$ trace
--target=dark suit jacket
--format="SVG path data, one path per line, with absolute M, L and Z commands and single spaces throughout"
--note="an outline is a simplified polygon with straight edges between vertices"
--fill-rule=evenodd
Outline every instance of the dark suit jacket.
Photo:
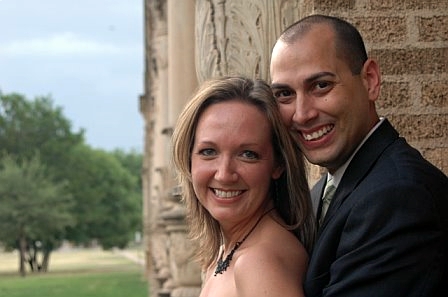
M 418 151 L 409 146 L 386 119 L 360 149 L 349 164 L 334 195 L 325 219 L 321 227 L 312 253 L 304 286 L 307 297 L 324 296 L 362 297 L 367 296 L 390 297 L 437 296 L 448 296 L 448 177 L 421 157 Z M 319 201 L 325 184 L 325 176 L 312 189 L 312 201 Z

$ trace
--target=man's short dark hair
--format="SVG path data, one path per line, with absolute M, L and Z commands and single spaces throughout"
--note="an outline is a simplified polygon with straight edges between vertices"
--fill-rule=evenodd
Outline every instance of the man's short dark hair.
M 284 30 L 279 39 L 280 40 L 288 44 L 292 44 L 309 32 L 313 26 L 313 25 L 322 24 L 330 26 L 333 30 L 335 34 L 335 47 L 337 56 L 347 63 L 350 69 L 353 74 L 360 74 L 363 66 L 368 57 L 362 37 L 359 31 L 350 23 L 342 19 L 330 16 L 315 14 L 306 17 L 294 23 Z

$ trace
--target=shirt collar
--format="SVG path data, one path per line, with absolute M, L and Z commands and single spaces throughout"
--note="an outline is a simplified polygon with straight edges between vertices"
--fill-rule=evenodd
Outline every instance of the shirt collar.
M 352 154 L 343 165 L 334 172 L 334 174 L 327 173 L 327 182 L 331 179 L 333 179 L 333 182 L 336 187 L 338 186 L 344 174 L 346 169 L 350 163 L 354 156 L 362 146 L 367 140 L 374 132 L 383 122 L 384 122 L 385 118 L 381 116 L 379 121 L 369 132 L 358 146 Z

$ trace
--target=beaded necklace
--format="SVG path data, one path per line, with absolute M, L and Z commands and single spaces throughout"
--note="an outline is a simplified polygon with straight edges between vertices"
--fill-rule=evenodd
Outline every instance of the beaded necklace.
M 224 260 L 223 259 L 224 249 L 223 249 L 219 258 L 218 261 L 214 274 L 214 276 L 217 276 L 218 274 L 222 274 L 226 271 L 229 266 L 235 252 L 247 238 L 257 226 L 263 217 L 275 208 L 272 208 L 267 211 L 261 215 L 255 224 L 250 230 L 243 238 L 241 241 L 236 242 L 235 246 L 233 248 Z

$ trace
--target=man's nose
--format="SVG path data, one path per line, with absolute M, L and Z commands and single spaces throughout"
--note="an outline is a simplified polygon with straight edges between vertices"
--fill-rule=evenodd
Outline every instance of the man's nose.
M 316 118 L 318 114 L 317 110 L 314 105 L 312 101 L 312 99 L 308 98 L 304 95 L 297 94 L 296 97 L 294 114 L 292 119 L 294 123 L 301 125 L 305 124 L 312 119 Z

